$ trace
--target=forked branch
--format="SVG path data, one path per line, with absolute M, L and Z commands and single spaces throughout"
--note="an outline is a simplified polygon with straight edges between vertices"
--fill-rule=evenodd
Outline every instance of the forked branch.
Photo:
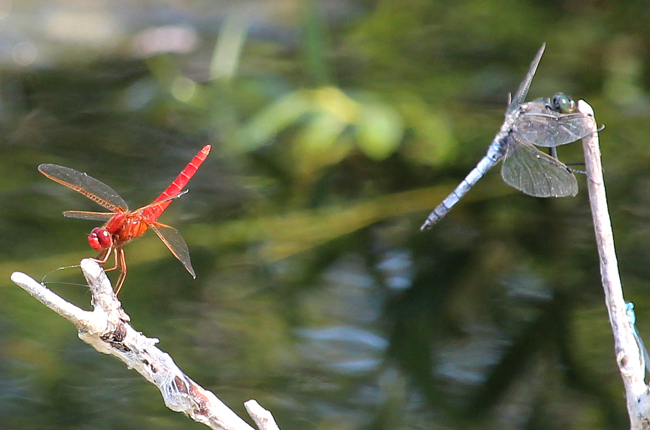
M 229 430 L 254 430 L 212 393 L 199 386 L 180 370 L 169 355 L 155 346 L 159 339 L 148 338 L 131 327 L 129 318 L 114 293 L 110 282 L 101 268 L 94 260 L 84 259 L 81 263 L 81 268 L 91 290 L 93 311 L 86 311 L 66 301 L 43 285 L 23 273 L 13 272 L 11 280 L 51 309 L 74 324 L 80 338 L 100 352 L 115 356 L 159 388 L 167 407 L 175 411 L 184 413 L 196 421 L 204 424 L 212 429 Z M 278 428 L 269 412 L 261 408 L 255 400 L 246 402 L 247 411 L 261 430 L 274 430 Z

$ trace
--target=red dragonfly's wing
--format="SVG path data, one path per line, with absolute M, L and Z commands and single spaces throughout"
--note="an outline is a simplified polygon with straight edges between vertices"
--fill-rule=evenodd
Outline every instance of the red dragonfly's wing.
M 211 149 L 211 145 L 205 145 L 202 149 L 190 162 L 164 192 L 153 201 L 153 203 L 142 209 L 150 220 L 156 220 L 167 207 L 174 198 L 178 197 L 181 192 L 182 188 L 186 185 L 196 172 L 200 166 L 207 157 Z M 152 204 L 160 202 L 159 204 Z
M 187 245 L 179 232 L 172 227 L 156 222 L 151 222 L 147 224 L 159 237 L 171 252 L 184 266 L 191 275 L 196 279 L 196 275 L 191 264 L 189 252 Z
M 107 221 L 115 216 L 115 213 L 87 212 L 89 211 L 65 211 L 63 213 L 64 217 L 79 219 L 101 221 Z
M 112 188 L 100 181 L 84 173 L 63 166 L 51 164 L 41 164 L 38 168 L 40 172 L 48 178 L 80 193 L 102 206 L 114 212 L 124 211 L 128 211 L 128 207 L 125 201 Z

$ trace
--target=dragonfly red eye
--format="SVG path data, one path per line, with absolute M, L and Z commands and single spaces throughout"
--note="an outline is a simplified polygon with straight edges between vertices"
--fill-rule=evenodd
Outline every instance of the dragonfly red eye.
M 99 251 L 106 249 L 111 247 L 113 243 L 111 234 L 105 229 L 99 227 L 95 227 L 91 232 L 88 237 L 88 241 L 90 245 L 94 250 Z

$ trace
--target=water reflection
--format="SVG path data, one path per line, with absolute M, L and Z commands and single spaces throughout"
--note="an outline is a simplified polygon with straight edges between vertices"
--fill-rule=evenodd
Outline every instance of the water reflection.
M 300 348 L 305 358 L 312 361 L 319 362 L 320 366 L 348 374 L 361 374 L 376 370 L 382 362 L 381 358 L 388 345 L 387 340 L 370 332 L 351 327 L 328 327 L 320 329 L 298 329 L 297 332 L 306 342 L 305 348 Z

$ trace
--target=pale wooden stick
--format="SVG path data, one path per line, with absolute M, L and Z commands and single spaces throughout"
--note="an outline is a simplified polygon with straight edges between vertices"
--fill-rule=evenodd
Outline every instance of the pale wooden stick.
M 579 110 L 590 117 L 593 124 L 593 133 L 583 139 L 583 147 L 588 183 L 588 192 L 600 262 L 601 279 L 605 295 L 605 300 L 614 337 L 617 363 L 625 386 L 627 405 L 632 429 L 650 429 L 650 397 L 647 386 L 644 381 L 645 369 L 642 354 L 634 337 L 633 329 L 626 314 L 626 305 L 623 295 L 614 245 L 613 234 L 607 204 L 598 138 L 598 132 L 593 110 L 589 104 L 581 100 L 577 103 Z
M 275 422 L 273 417 L 270 411 L 266 410 L 260 406 L 258 402 L 254 400 L 250 400 L 246 402 L 245 401 L 244 405 L 248 413 L 252 417 L 259 429 L 268 430 L 279 430 L 279 428 Z
M 175 411 L 184 413 L 196 421 L 204 424 L 212 429 L 227 430 L 254 430 L 212 393 L 202 388 L 182 372 L 175 364 L 170 356 L 156 347 L 157 339 L 148 338 L 133 329 L 129 323 L 130 319 L 121 306 L 114 293 L 110 282 L 99 265 L 93 259 L 86 259 L 81 261 L 81 268 L 88 282 L 92 295 L 93 311 L 86 311 L 66 301 L 44 286 L 23 273 L 13 272 L 11 280 L 48 307 L 71 322 L 76 326 L 80 338 L 100 352 L 116 357 L 138 372 L 146 379 L 158 387 L 168 408 Z M 272 426 L 260 427 L 261 430 L 278 429 L 271 416 Z

